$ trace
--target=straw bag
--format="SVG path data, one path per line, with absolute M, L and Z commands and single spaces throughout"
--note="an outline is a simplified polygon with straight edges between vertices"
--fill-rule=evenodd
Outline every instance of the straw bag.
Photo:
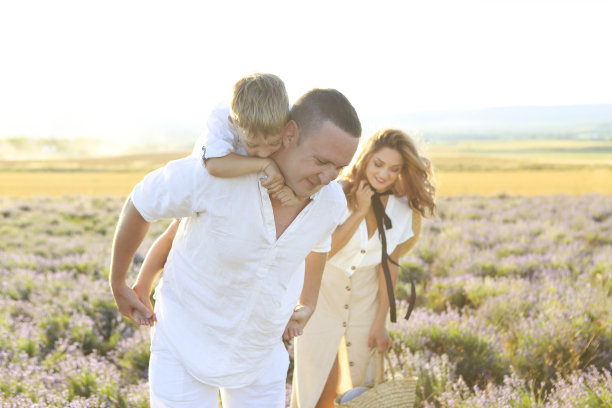
M 378 356 L 378 349 L 374 348 L 370 354 L 364 373 L 362 384 L 364 383 L 369 363 L 374 356 L 375 364 L 374 387 L 356 387 L 337 397 L 334 402 L 334 406 L 340 408 L 409 408 L 414 407 L 417 381 L 417 377 L 413 376 L 409 376 L 395 375 L 387 353 L 385 351 L 384 356 L 392 375 L 392 379 L 383 380 L 384 370 L 384 364 Z

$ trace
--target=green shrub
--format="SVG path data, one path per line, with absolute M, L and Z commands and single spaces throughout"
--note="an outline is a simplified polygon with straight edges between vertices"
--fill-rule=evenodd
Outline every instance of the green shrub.
M 146 379 L 148 376 L 148 369 L 150 354 L 150 347 L 148 343 L 144 342 L 134 343 L 132 347 L 128 348 L 120 358 L 118 363 L 121 368 L 123 368 L 122 373 L 127 377 L 129 382 L 135 382 L 140 379 Z
M 46 353 L 53 349 L 58 339 L 67 337 L 67 331 L 71 318 L 68 313 L 58 313 L 60 314 L 50 315 L 40 321 L 39 326 L 42 330 L 40 334 L 41 340 Z
M 484 387 L 490 382 L 499 383 L 503 380 L 504 375 L 508 374 L 508 366 L 500 350 L 498 350 L 490 339 L 478 332 L 462 327 L 454 321 L 450 321 L 444 326 L 432 325 L 421 329 L 407 338 L 407 343 L 410 350 L 448 356 L 450 362 L 455 365 L 457 375 L 462 377 L 465 382 L 470 388 L 475 386 Z
M 68 378 L 69 383 L 68 392 L 68 400 L 71 401 L 77 397 L 83 397 L 87 398 L 96 393 L 97 391 L 97 383 L 96 376 L 88 370 L 82 370 L 79 374 L 72 376 Z

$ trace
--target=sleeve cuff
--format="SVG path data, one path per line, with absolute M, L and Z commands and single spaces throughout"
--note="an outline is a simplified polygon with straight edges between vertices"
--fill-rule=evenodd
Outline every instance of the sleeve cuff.
M 142 205 L 141 196 L 141 183 L 138 183 L 134 188 L 130 196 L 130 197 L 135 208 L 140 214 L 144 220 L 150 223 L 154 221 L 150 214 L 146 214 Z

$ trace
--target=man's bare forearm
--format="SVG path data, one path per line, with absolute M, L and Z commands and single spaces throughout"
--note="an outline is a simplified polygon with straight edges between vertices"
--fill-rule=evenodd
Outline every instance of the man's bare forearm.
M 114 236 L 112 249 L 109 282 L 113 290 L 126 284 L 127 273 L 133 260 L 135 253 L 146 235 L 150 224 L 143 218 L 135 207 L 130 196 L 126 201 L 122 210 Z

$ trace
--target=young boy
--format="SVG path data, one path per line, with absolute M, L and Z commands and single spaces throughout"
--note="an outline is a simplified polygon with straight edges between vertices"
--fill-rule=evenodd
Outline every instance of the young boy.
M 264 172 L 265 176 L 261 181 L 262 186 L 267 189 L 273 199 L 277 199 L 285 206 L 293 206 L 301 201 L 284 183 L 284 179 L 275 162 L 268 157 L 280 148 L 282 133 L 288 121 L 289 115 L 289 103 L 284 84 L 280 78 L 272 74 L 257 73 L 241 78 L 234 87 L 228 116 L 226 108 L 217 108 L 212 114 L 208 122 L 208 128 L 195 144 L 194 153 L 202 151 L 206 169 L 210 175 L 221 177 L 236 177 L 252 173 Z M 135 321 L 140 324 L 152 326 L 155 320 L 150 295 L 155 280 L 162 270 L 166 261 L 179 225 L 180 220 L 174 220 L 168 228 L 152 245 L 146 256 L 133 289 L 148 309 L 153 313 L 148 319 L 136 310 L 133 314 Z

